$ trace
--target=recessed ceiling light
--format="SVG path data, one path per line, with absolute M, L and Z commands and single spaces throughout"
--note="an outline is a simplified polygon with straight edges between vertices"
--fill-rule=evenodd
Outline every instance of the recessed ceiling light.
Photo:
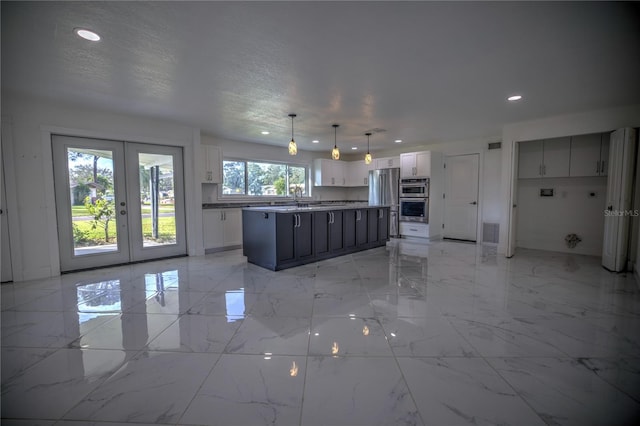
M 397 139 L 396 141 L 395 139 L 395 143 L 402 143 L 402 140 L 401 139 Z
M 85 29 L 79 28 L 74 29 L 74 31 L 78 36 L 86 40 L 93 41 L 99 41 L 101 38 L 98 34 L 92 31 Z
M 522 99 L 522 96 L 520 95 L 513 95 L 509 97 L 508 96 L 507 100 L 513 102 L 518 101 Z
M 314 140 L 311 142 L 315 144 L 319 143 L 319 140 Z
M 268 131 L 261 131 L 261 134 L 266 135 L 270 134 L 270 132 Z
M 355 150 L 359 149 L 357 148 L 359 147 L 353 147 L 350 149 Z

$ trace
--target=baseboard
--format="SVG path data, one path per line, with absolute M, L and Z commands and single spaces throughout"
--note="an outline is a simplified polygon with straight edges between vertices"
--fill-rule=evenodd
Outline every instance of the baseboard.
M 233 246 L 228 246 L 215 248 L 205 249 L 205 254 L 209 254 L 226 251 L 238 249 L 242 248 L 242 245 L 231 245 Z

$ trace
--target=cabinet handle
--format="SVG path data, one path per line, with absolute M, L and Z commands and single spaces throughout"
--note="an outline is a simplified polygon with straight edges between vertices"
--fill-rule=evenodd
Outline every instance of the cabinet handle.
M 365 176 L 364 181 L 364 182 L 365 187 L 368 183 L 367 184 L 367 179 Z
M 596 165 L 596 174 L 599 174 L 600 172 L 600 163 L 599 159 L 596 163 L 597 167 Z
M 380 208 L 378 218 L 381 219 L 383 218 L 383 212 L 385 212 L 381 209 Z
M 605 160 L 602 160 L 601 170 L 600 173 L 603 174 L 605 173 Z
M 334 185 L 335 183 L 335 179 L 333 176 L 331 179 L 331 184 Z
M 206 174 L 206 180 L 208 181 L 212 181 L 212 172 L 210 171 L 209 170 Z

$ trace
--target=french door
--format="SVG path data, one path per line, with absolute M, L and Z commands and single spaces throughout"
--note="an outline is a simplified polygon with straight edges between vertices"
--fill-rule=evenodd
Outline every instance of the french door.
M 186 254 L 183 164 L 182 148 L 176 147 L 54 135 L 52 141 L 54 176 L 61 272 Z

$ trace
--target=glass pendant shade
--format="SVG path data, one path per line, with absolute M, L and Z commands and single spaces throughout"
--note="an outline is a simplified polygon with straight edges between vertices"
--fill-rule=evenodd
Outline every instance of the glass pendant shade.
M 371 164 L 372 160 L 372 157 L 369 151 L 369 138 L 371 134 L 372 133 L 366 133 L 367 139 L 367 152 L 365 156 L 365 164 Z
M 297 145 L 294 139 L 294 134 L 293 119 L 298 115 L 291 113 L 293 114 L 289 114 L 289 118 L 290 116 L 291 118 L 292 136 L 288 146 L 288 151 L 289 155 L 293 155 L 291 156 L 297 155 Z
M 337 146 L 337 128 L 340 126 L 337 124 L 333 124 L 332 126 L 334 129 L 334 147 L 331 153 L 333 161 L 334 160 L 339 160 L 340 156 L 340 154 L 339 150 Z

